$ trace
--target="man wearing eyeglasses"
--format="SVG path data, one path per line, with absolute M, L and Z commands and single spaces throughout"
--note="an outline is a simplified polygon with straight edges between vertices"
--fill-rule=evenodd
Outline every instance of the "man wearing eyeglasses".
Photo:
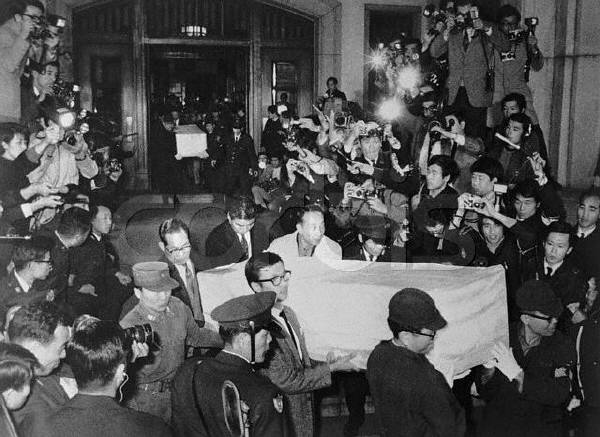
M 50 301 L 54 300 L 54 291 L 40 286 L 40 280 L 46 279 L 52 270 L 52 262 L 50 256 L 50 250 L 52 246 L 52 241 L 44 237 L 35 237 L 31 239 L 19 241 L 14 248 L 11 260 L 15 267 L 4 280 L 0 281 L 0 322 L 3 326 L 6 313 L 8 309 L 14 306 L 23 306 L 32 303 L 46 300 Z
M 21 105 L 20 82 L 28 52 L 31 46 L 30 34 L 40 25 L 44 10 L 43 4 L 37 0 L 10 0 L 3 8 L 8 19 L 0 25 L 0 71 L 0 100 L 2 104 L 0 108 L 0 122 L 18 122 L 21 117 Z
M 390 300 L 388 323 L 394 337 L 377 345 L 370 356 L 367 365 L 367 377 L 375 405 L 375 414 L 383 436 L 417 436 L 432 435 L 462 437 L 466 430 L 464 411 L 453 394 L 443 375 L 435 369 L 425 356 L 433 347 L 436 332 L 448 324 L 436 307 L 432 298 L 424 291 L 413 288 L 405 288 L 396 293 Z
M 274 323 L 271 330 L 273 339 L 272 354 L 260 371 L 284 392 L 288 414 L 296 436 L 309 437 L 314 435 L 314 418 L 313 391 L 331 385 L 331 372 L 358 370 L 351 361 L 352 355 L 339 356 L 326 362 L 316 362 L 310 359 L 301 327 L 293 310 L 284 304 L 288 294 L 288 287 L 292 272 L 286 269 L 282 258 L 275 253 L 265 252 L 252 257 L 245 266 L 246 279 L 254 292 L 276 292 L 276 300 L 271 312 Z
M 515 437 L 524 436 L 562 436 L 565 414 L 564 408 L 570 396 L 571 386 L 569 375 L 570 369 L 576 362 L 575 345 L 571 339 L 556 329 L 558 319 L 563 310 L 563 305 L 548 284 L 543 281 L 533 280 L 524 283 L 516 295 L 516 302 L 521 312 L 520 321 L 510 325 L 509 332 L 510 349 L 502 344 L 496 345 L 492 351 L 493 360 L 484 365 L 484 369 L 479 378 L 478 391 L 486 403 L 481 424 L 481 436 Z

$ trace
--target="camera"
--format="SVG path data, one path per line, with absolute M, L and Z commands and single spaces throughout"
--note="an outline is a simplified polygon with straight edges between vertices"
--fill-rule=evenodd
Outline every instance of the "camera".
M 51 14 L 46 17 L 41 19 L 40 25 L 35 30 L 31 35 L 31 39 L 44 39 L 59 36 L 63 31 L 66 25 L 66 18 L 58 15 Z
M 349 182 L 344 185 L 345 197 L 347 197 L 362 200 L 367 200 L 371 198 L 375 198 L 379 196 L 378 190 L 368 190 L 361 186 Z
M 485 203 L 483 199 L 479 196 L 473 195 L 472 194 L 467 198 L 465 200 L 465 208 L 468 209 L 479 209 L 484 207 Z
M 114 158 L 113 158 L 108 161 L 108 163 L 107 168 L 108 172 L 112 173 L 119 172 L 122 170 L 122 164 L 118 159 Z
M 429 133 L 431 142 L 435 142 L 441 140 L 441 133 L 437 131 L 433 131 L 431 130 L 435 127 L 443 128 L 443 126 L 441 122 L 437 120 L 434 120 L 429 123 L 428 128 Z
M 539 18 L 537 17 L 527 17 L 529 18 L 525 18 L 524 22 L 525 24 L 529 29 L 529 30 L 533 32 L 535 29 L 535 28 L 539 23 Z
M 522 41 L 526 38 L 528 31 L 521 29 L 517 29 L 509 31 L 507 37 L 509 41 L 514 42 L 518 42 Z
M 352 117 L 347 115 L 343 112 L 340 112 L 335 114 L 334 119 L 334 126 L 338 128 L 347 128 L 350 122 L 351 118 Z
M 132 342 L 145 343 L 149 345 L 155 344 L 155 334 L 150 324 L 143 324 L 141 325 L 135 325 L 124 329 L 125 333 L 127 339 Z
M 516 59 L 516 55 L 514 51 L 509 51 L 507 52 L 502 52 L 501 55 L 501 61 L 504 62 L 511 61 Z

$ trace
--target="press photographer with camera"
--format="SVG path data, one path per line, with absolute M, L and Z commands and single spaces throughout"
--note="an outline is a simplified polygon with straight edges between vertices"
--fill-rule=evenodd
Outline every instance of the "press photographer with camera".
M 93 319 L 87 321 L 76 329 L 66 348 L 66 361 L 72 370 L 78 389 L 78 393 L 43 419 L 29 435 L 33 437 L 38 436 L 63 436 L 67 435 L 110 436 L 168 437 L 172 434 L 167 425 L 157 417 L 121 406 L 115 398 L 129 379 L 127 368 L 131 350 L 132 339 L 116 322 Z
M 57 62 L 50 62 L 43 64 L 31 63 L 31 81 L 25 81 L 21 88 L 21 118 L 20 123 L 29 127 L 42 115 L 57 108 L 57 103 L 54 95 L 54 88 L 58 75 L 59 67 Z
M 544 167 L 546 162 L 541 155 L 541 153 L 537 135 L 533 134 L 531 119 L 523 113 L 517 113 L 509 116 L 505 129 L 504 134 L 496 133 L 494 140 L 490 146 L 487 155 L 499 160 L 504 168 L 504 179 L 511 188 L 517 183 L 526 179 L 535 177 L 534 170 L 528 159 L 538 155 L 544 162 Z
M 494 80 L 493 51 L 498 50 L 508 51 L 510 47 L 510 43 L 504 33 L 500 32 L 489 23 L 484 23 L 479 16 L 479 10 L 473 0 L 459 0 L 455 2 L 456 13 L 448 14 L 445 23 L 445 30 L 436 35 L 430 46 L 431 55 L 437 58 L 448 54 L 449 75 L 447 80 L 448 96 L 448 102 L 454 109 L 464 111 L 467 124 L 467 134 L 476 137 L 485 138 L 486 129 L 487 109 L 492 104 Z
M 150 338 L 155 339 L 150 346 L 150 353 L 148 357 L 137 361 L 132 373 L 134 384 L 130 395 L 126 397 L 126 404 L 135 410 L 149 413 L 161 418 L 168 424 L 171 420 L 171 383 L 177 369 L 185 361 L 186 345 L 207 348 L 222 348 L 222 341 L 217 333 L 206 328 L 200 328 L 194 319 L 192 312 L 183 302 L 171 295 L 172 290 L 179 287 L 179 283 L 170 276 L 168 265 L 162 262 L 142 262 L 134 265 L 132 269 L 135 288 L 135 294 L 139 301 L 135 307 L 121 318 L 120 324 L 123 328 L 150 325 L 142 330 L 140 334 L 155 332 Z
M 3 6 L 0 30 L 0 98 L 3 103 L 0 107 L 0 122 L 19 122 L 21 114 L 20 80 L 25 68 L 26 62 L 31 45 L 31 36 L 40 26 L 45 8 L 39 0 L 10 0 Z
M 457 178 L 453 183 L 453 187 L 460 193 L 464 192 L 469 188 L 470 182 L 470 177 L 469 168 L 484 151 L 484 145 L 481 138 L 472 137 L 465 134 L 466 126 L 465 114 L 461 111 L 451 109 L 446 111 L 442 119 L 442 123 L 431 123 L 429 131 L 429 152 L 427 160 L 432 156 L 443 154 L 449 156 L 456 161 L 460 172 Z M 420 152 L 424 155 L 424 149 Z
M 538 41 L 535 35 L 535 31 L 538 24 L 538 17 L 525 18 L 525 26 L 521 25 L 521 14 L 513 5 L 502 5 L 498 11 L 497 20 L 500 30 L 504 33 L 510 42 L 509 50 L 494 51 L 495 61 L 495 67 L 494 112 L 494 120 L 497 124 L 500 120 L 500 108 L 498 104 L 503 97 L 511 93 L 518 93 L 524 95 L 526 102 L 527 114 L 532 120 L 534 126 L 539 130 L 539 121 L 533 103 L 533 96 L 528 84 L 530 71 L 540 71 L 544 64 L 544 57 L 538 46 Z
M 45 114 L 43 127 L 47 126 L 59 130 L 57 142 L 45 148 L 40 158 L 40 165 L 28 176 L 31 182 L 45 183 L 53 187 L 59 187 L 72 184 L 79 185 L 81 176 L 89 180 L 98 174 L 98 166 L 92 158 L 84 138 L 84 134 L 89 131 L 89 126 L 85 121 L 85 111 L 77 114 L 65 108 L 60 108 L 56 110 L 52 110 Z

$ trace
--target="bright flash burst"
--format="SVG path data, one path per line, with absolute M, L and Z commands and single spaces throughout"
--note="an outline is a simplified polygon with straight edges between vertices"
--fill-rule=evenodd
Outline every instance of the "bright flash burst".
M 386 65 L 387 61 L 384 52 L 378 49 L 373 51 L 372 52 L 371 56 L 369 56 L 369 65 L 370 63 L 372 69 L 384 69 Z
M 420 79 L 420 75 L 418 71 L 414 68 L 410 67 L 407 67 L 402 69 L 398 72 L 397 81 L 398 86 L 403 89 L 412 89 L 418 87 Z
M 400 117 L 402 112 L 402 108 L 398 100 L 394 98 L 390 98 L 390 99 L 383 101 L 380 105 L 377 112 L 378 116 L 383 120 L 387 121 L 391 121 Z

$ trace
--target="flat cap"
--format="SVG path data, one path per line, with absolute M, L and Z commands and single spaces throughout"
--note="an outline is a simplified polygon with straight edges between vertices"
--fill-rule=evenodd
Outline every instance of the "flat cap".
M 354 223 L 358 233 L 362 234 L 365 240 L 372 239 L 375 243 L 384 245 L 386 243 L 388 230 L 386 219 L 382 216 L 376 215 L 359 215 Z
M 436 331 L 444 327 L 447 323 L 436 307 L 434 302 L 430 295 L 420 289 L 412 288 L 406 288 L 397 292 L 391 299 L 389 303 L 389 320 L 394 321 L 402 327 L 421 329 L 428 329 Z
M 516 303 L 522 312 L 529 312 L 538 311 L 543 314 L 548 316 L 559 317 L 563 311 L 563 306 L 560 300 L 555 294 L 549 284 L 541 280 L 528 280 L 516 291 Z
M 135 286 L 141 288 L 156 292 L 169 291 L 179 286 L 178 282 L 174 279 L 170 277 L 169 269 L 167 264 L 163 262 L 143 262 L 135 264 L 132 268 L 133 278 Z
M 247 328 L 250 322 L 254 322 L 255 328 L 265 327 L 271 322 L 271 309 L 275 303 L 276 293 L 270 291 L 268 292 L 261 292 L 254 294 L 237 297 L 229 300 L 214 309 L 211 313 L 211 317 L 221 325 L 226 328 Z

